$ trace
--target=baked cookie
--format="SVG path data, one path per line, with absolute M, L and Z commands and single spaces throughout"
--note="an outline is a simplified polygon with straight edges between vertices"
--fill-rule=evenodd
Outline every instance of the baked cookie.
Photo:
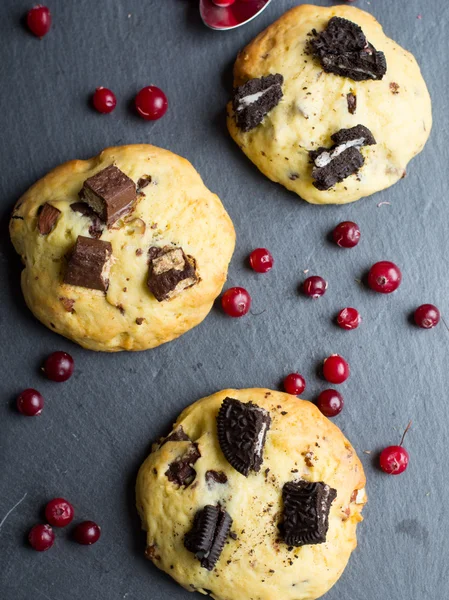
M 234 86 L 233 99 L 228 105 L 228 127 L 231 135 L 243 151 L 268 178 L 283 185 L 309 202 L 317 204 L 344 204 L 360 199 L 390 186 L 405 176 L 407 163 L 422 150 L 430 133 L 432 123 L 430 98 L 419 68 L 413 56 L 384 34 L 381 25 L 369 14 L 351 6 L 342 5 L 327 7 L 302 5 L 290 10 L 253 40 L 239 55 L 234 66 Z M 369 143 L 358 135 L 357 127 L 363 127 L 369 134 Z M 349 137 L 344 143 L 334 140 Z
M 284 393 L 260 389 L 233 390 L 229 389 L 200 400 L 183 411 L 168 436 L 157 443 L 139 471 L 137 482 L 137 507 L 147 534 L 147 557 L 189 591 L 208 593 L 217 600 L 313 600 L 328 591 L 341 575 L 356 544 L 356 527 L 366 500 L 364 470 L 353 448 L 338 428 L 322 415 L 315 405 Z
M 59 166 L 30 188 L 16 204 L 10 223 L 11 239 L 25 266 L 21 281 L 26 303 L 38 319 L 48 327 L 89 349 L 103 351 L 142 350 L 154 347 L 174 339 L 200 323 L 209 312 L 224 283 L 235 242 L 233 225 L 218 197 L 206 188 L 199 175 L 188 161 L 168 151 L 148 145 L 131 145 L 106 149 L 98 156 L 89 160 L 75 160 Z

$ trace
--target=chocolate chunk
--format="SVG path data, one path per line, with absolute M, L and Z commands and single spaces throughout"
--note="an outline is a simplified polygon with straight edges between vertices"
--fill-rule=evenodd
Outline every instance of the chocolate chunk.
M 297 546 L 325 543 L 329 524 L 328 519 L 330 507 L 337 494 L 336 490 L 321 482 L 311 482 L 302 480 L 285 483 L 283 490 L 283 521 L 279 528 L 285 542 L 288 546 Z
M 335 133 L 331 137 L 332 141 L 337 145 L 345 144 L 349 142 L 357 142 L 353 145 L 358 146 L 372 145 L 376 144 L 376 141 L 370 130 L 366 127 L 360 124 L 354 127 L 346 129 L 342 129 Z
M 70 255 L 64 279 L 64 283 L 77 286 L 104 291 L 107 291 L 109 283 L 109 273 L 112 262 L 112 248 L 111 243 L 82 236 L 78 236 L 76 243 Z
M 166 246 L 162 248 L 152 247 L 149 250 L 149 273 L 147 283 L 149 289 L 159 302 L 173 298 L 185 289 L 192 286 L 199 281 L 196 271 L 196 262 L 194 258 L 185 254 L 181 248 Z
M 234 88 L 232 101 L 237 125 L 242 131 L 247 132 L 259 125 L 263 119 L 280 101 L 283 96 L 282 86 L 284 80 L 281 74 L 271 74 L 267 76 L 250 80 L 240 87 Z
M 192 466 L 201 456 L 197 444 L 192 444 L 191 446 L 184 455 L 178 458 L 172 463 L 170 464 L 168 469 L 165 473 L 170 482 L 176 483 L 180 486 L 187 487 L 192 484 L 196 476 L 196 472 Z
M 98 216 L 86 202 L 78 202 L 70 204 L 71 211 L 77 212 L 91 219 L 92 223 L 89 228 L 89 233 L 92 237 L 97 238 L 101 237 L 103 231 L 103 227 L 100 219 Z
M 356 113 L 357 103 L 357 97 L 352 92 L 347 94 L 346 99 L 347 97 L 347 103 L 348 111 L 351 115 Z
M 40 234 L 44 235 L 48 235 L 52 231 L 61 212 L 61 211 L 46 202 L 41 208 L 38 218 L 38 229 Z
M 130 211 L 136 198 L 136 187 L 134 183 L 128 176 L 115 166 L 111 165 L 86 180 L 82 191 L 85 200 L 92 209 L 109 228 L 121 217 Z
M 228 480 L 227 476 L 223 471 L 207 470 L 205 476 L 206 481 L 208 484 L 211 483 L 226 484 Z
M 228 513 L 219 506 L 206 505 L 203 509 L 197 512 L 195 516 L 192 528 L 184 537 L 184 544 L 187 550 L 195 554 L 196 558 L 201 561 L 201 566 L 207 570 L 212 571 L 221 554 L 232 524 L 232 519 Z
M 217 429 L 219 444 L 224 455 L 233 468 L 245 476 L 251 471 L 259 472 L 263 461 L 263 452 L 267 433 L 271 424 L 271 417 L 267 411 L 252 403 L 243 403 L 233 398 L 225 398 L 217 416 Z
M 308 51 L 320 60 L 321 65 L 325 72 L 337 74 L 358 81 L 373 79 L 378 80 L 382 79 L 387 69 L 386 61 L 384 53 L 376 50 L 367 40 L 361 28 L 355 23 L 340 17 L 332 17 L 325 30 L 320 33 L 312 31 L 313 38 L 308 43 L 307 47 Z
M 74 313 L 75 311 L 73 307 L 74 307 L 75 301 L 74 299 L 70 299 L 66 297 L 60 297 L 59 299 L 65 310 L 70 313 Z
M 185 432 L 181 424 L 179 427 L 163 440 L 159 447 L 162 447 L 165 443 L 172 442 L 187 441 L 191 441 L 191 440 Z

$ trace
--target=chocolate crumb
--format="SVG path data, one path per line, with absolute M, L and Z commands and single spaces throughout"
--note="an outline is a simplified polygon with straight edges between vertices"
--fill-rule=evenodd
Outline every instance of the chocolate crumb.
M 141 248 L 137 248 L 135 252 L 136 256 L 141 256 L 143 254 L 143 250 Z
M 122 315 L 126 314 L 125 313 L 125 310 L 122 304 L 117 304 L 116 306 L 118 310 L 119 310 Z
M 138 319 L 137 317 L 135 321 L 137 325 L 141 325 L 144 321 L 145 319 L 140 317 Z
M 59 299 L 63 306 L 66 311 L 70 313 L 74 313 L 75 312 L 74 308 L 75 300 L 67 298 L 68 297 L 60 297 Z
M 357 103 L 357 97 L 351 92 L 349 93 L 348 93 L 346 97 L 347 99 L 347 103 L 348 111 L 351 115 L 356 113 Z
M 392 94 L 396 95 L 399 94 L 399 90 L 400 86 L 396 83 L 395 82 L 391 82 L 389 85 L 390 91 L 391 89 Z

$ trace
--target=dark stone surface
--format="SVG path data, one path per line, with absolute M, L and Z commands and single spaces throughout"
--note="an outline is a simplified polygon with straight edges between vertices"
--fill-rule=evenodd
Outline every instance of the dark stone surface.
M 445 0 L 396 2 L 385 0 L 355 2 L 381 20 L 386 32 L 418 57 L 433 97 L 436 124 L 425 151 L 410 164 L 407 177 L 387 191 L 345 207 L 311 207 L 261 175 L 226 134 L 224 108 L 231 91 L 231 68 L 237 51 L 294 2 L 278 0 L 248 26 L 226 33 L 209 32 L 200 22 L 195 0 L 108 0 L 48 1 L 53 13 L 54 28 L 42 42 L 21 27 L 21 18 L 32 3 L 28 0 L 3 0 L 1 7 L 0 110 L 2 117 L 1 155 L 0 322 L 2 340 L 0 390 L 0 522 L 26 492 L 25 499 L 0 526 L 0 597 L 4 600 L 180 600 L 192 597 L 144 559 L 144 541 L 134 507 L 135 475 L 153 440 L 168 432 L 175 417 L 191 401 L 228 386 L 276 388 L 284 375 L 297 368 L 307 379 L 305 398 L 312 399 L 327 385 L 316 376 L 318 365 L 331 352 L 341 353 L 351 364 L 352 376 L 341 388 L 346 402 L 344 411 L 335 420 L 358 450 L 366 468 L 370 501 L 359 529 L 359 546 L 342 578 L 325 600 L 440 600 L 447 597 L 449 544 L 447 455 L 448 331 L 444 323 L 429 332 L 415 328 L 409 314 L 421 303 L 432 302 L 449 315 L 447 164 L 447 4 Z M 107 145 L 149 141 L 190 158 L 211 189 L 219 194 L 235 222 L 238 239 L 227 285 L 244 285 L 253 296 L 252 314 L 233 321 L 216 308 L 203 324 L 173 343 L 145 353 L 106 355 L 85 351 L 42 327 L 26 308 L 19 287 L 20 263 L 8 241 L 7 224 L 14 201 L 38 178 L 62 161 L 93 156 Z M 102 539 L 90 549 L 70 542 L 70 529 L 58 531 L 56 545 L 44 555 L 33 552 L 24 542 L 28 529 L 42 518 L 41 510 L 46 501 L 61 494 L 75 504 L 76 519 L 95 519 L 102 527 Z M 357 282 L 374 261 L 393 260 L 403 269 L 403 286 L 392 296 L 376 295 Z M 384 476 L 374 467 L 377 453 L 385 444 L 398 443 L 409 418 L 414 421 L 406 443 L 412 459 L 407 472 L 397 477 Z M 169 96 L 169 110 L 161 121 L 149 124 L 133 114 L 129 103 L 140 88 L 153 82 Z M 66 350 L 74 356 L 77 368 L 70 382 L 59 384 L 44 380 L 37 370 L 43 358 L 53 350 Z M 361 226 L 362 240 L 356 249 L 344 251 L 327 241 L 328 232 L 341 220 L 354 220 Z M 12 408 L 15 395 L 29 385 L 40 390 L 47 402 L 39 418 L 23 418 Z M 101 116 L 89 108 L 88 97 L 101 84 L 116 92 L 119 105 L 112 115 Z M 302 298 L 297 291 L 305 269 L 330 281 L 326 296 L 316 301 Z M 246 268 L 246 256 L 256 246 L 267 246 L 275 257 L 275 267 L 268 275 L 258 275 Z M 331 320 L 346 305 L 358 307 L 364 320 L 359 330 L 344 333 Z

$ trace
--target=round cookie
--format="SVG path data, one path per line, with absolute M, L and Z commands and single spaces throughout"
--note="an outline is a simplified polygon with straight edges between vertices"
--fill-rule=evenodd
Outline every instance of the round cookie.
M 147 538 L 146 556 L 188 590 L 208 593 L 217 600 L 273 600 L 314 600 L 329 590 L 341 575 L 356 544 L 356 525 L 362 520 L 361 511 L 366 501 L 364 469 L 353 448 L 338 428 L 322 415 L 315 405 L 284 393 L 260 389 L 229 389 L 200 400 L 185 409 L 176 422 L 170 435 L 153 446 L 153 451 L 140 468 L 136 485 L 137 506 Z M 212 544 L 206 553 L 209 523 L 219 513 Z M 307 492 L 295 496 L 295 486 L 303 487 Z M 304 525 L 301 514 L 310 520 Z
M 38 319 L 49 328 L 89 349 L 105 351 L 142 350 L 154 347 L 174 339 L 200 323 L 209 312 L 225 281 L 235 242 L 234 226 L 218 197 L 207 189 L 196 171 L 188 161 L 168 151 L 149 145 L 130 145 L 110 148 L 90 160 L 75 160 L 59 166 L 30 188 L 16 204 L 10 223 L 11 239 L 25 266 L 21 280 L 26 303 Z
M 341 5 L 330 7 L 303 5 L 290 10 L 260 34 L 239 54 L 234 67 L 234 88 L 252 81 L 247 87 L 234 90 L 234 101 L 228 104 L 228 128 L 232 137 L 255 165 L 269 178 L 314 204 L 344 204 L 360 199 L 390 186 L 405 176 L 407 163 L 422 150 L 430 133 L 432 122 L 430 97 L 418 65 L 413 56 L 385 35 L 380 24 L 369 14 L 351 6 Z M 360 33 L 342 31 L 338 36 L 328 34 L 325 45 L 321 36 L 333 17 L 340 17 L 360 26 L 368 45 L 352 54 L 360 62 L 360 54 L 367 60 L 378 60 L 377 69 L 384 59 L 377 53 L 382 52 L 386 61 L 386 72 L 377 79 L 357 80 L 329 70 L 328 65 L 336 62 L 335 55 L 325 53 L 347 44 Z M 327 189 L 317 189 L 313 172 L 315 156 L 308 154 L 320 148 L 330 149 L 334 145 L 333 134 L 359 125 L 366 126 L 377 143 L 349 149 L 346 161 L 339 159 L 340 174 L 351 173 Z M 277 75 L 283 76 L 283 84 L 272 78 Z M 260 82 L 259 78 L 270 75 L 270 79 Z M 359 77 L 357 67 L 352 76 Z

